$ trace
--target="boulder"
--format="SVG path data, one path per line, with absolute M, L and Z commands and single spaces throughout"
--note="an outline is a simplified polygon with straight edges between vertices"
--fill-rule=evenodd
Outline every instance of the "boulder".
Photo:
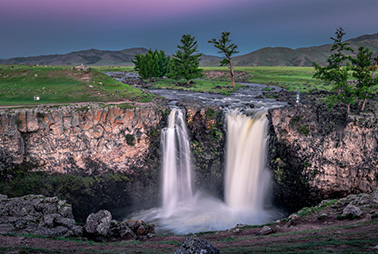
M 201 239 L 196 236 L 191 236 L 185 239 L 185 240 L 180 247 L 176 250 L 175 254 L 196 254 L 200 253 L 207 254 L 219 254 L 220 252 L 219 250 L 212 245 L 207 240 Z
M 360 217 L 363 213 L 360 208 L 350 204 L 346 206 L 343 211 L 342 216 L 349 216 L 356 217 Z
M 267 226 L 265 226 L 256 234 L 259 235 L 267 235 L 273 233 L 273 229 Z
M 87 218 L 86 223 L 84 227 L 85 232 L 90 235 L 98 236 L 102 236 L 106 237 L 109 231 L 110 227 L 110 223 L 112 220 L 112 216 L 110 212 L 106 210 L 101 210 L 96 213 L 91 213 Z

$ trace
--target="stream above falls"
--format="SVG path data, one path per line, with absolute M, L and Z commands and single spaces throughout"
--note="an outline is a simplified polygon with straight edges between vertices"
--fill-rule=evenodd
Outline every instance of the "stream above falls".
M 267 109 L 281 107 L 289 105 L 285 102 L 280 102 L 274 99 L 263 98 L 263 94 L 264 90 L 268 88 L 272 91 L 279 91 L 284 89 L 274 86 L 269 86 L 261 84 L 247 83 L 242 83 L 246 87 L 242 88 L 238 88 L 236 92 L 231 93 L 227 96 L 221 94 L 196 92 L 180 90 L 160 89 L 147 89 L 149 92 L 160 95 L 170 100 L 170 104 L 173 105 L 179 100 L 193 100 L 205 104 L 205 105 L 216 106 L 223 108 L 241 108 L 250 107 L 263 108 Z

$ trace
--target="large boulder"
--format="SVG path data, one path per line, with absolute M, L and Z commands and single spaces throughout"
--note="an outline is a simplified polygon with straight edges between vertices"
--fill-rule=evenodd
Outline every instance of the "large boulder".
M 106 210 L 101 210 L 96 213 L 93 213 L 88 216 L 84 230 L 85 234 L 87 237 L 96 241 L 107 241 L 126 240 L 131 239 L 146 240 L 154 235 L 155 231 L 155 227 L 154 224 L 149 224 L 141 220 L 135 219 L 131 219 L 127 221 L 123 222 L 112 220 L 112 216 L 110 212 Z
M 221 252 L 207 241 L 208 240 L 198 238 L 197 236 L 192 236 L 185 239 L 185 240 L 180 247 L 176 250 L 176 254 L 200 254 L 198 253 L 205 254 L 218 254 Z
M 101 210 L 96 213 L 91 213 L 87 218 L 86 223 L 84 227 L 85 233 L 91 236 L 101 236 L 106 237 L 108 234 L 110 228 L 110 224 L 112 220 L 112 216 L 110 212 L 106 210 Z
M 343 210 L 342 216 L 346 217 L 350 217 L 349 216 L 353 218 L 354 217 L 360 217 L 363 213 L 361 209 L 358 207 L 350 204 L 346 206 Z

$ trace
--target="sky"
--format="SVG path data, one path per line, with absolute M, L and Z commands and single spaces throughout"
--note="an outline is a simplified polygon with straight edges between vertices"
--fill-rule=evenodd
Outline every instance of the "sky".
M 196 38 L 201 53 L 216 55 L 218 51 L 207 41 L 213 38 L 219 38 L 222 31 L 229 31 L 233 43 L 237 44 L 241 55 L 265 47 L 281 47 L 297 48 L 331 43 L 330 39 L 338 27 L 343 27 L 346 33 L 345 39 L 378 32 L 378 0 L 0 0 L 0 59 L 53 54 L 61 54 L 94 48 L 104 50 L 121 50 L 126 48 L 141 47 L 162 50 L 169 54 L 174 53 L 183 34 L 190 34 Z

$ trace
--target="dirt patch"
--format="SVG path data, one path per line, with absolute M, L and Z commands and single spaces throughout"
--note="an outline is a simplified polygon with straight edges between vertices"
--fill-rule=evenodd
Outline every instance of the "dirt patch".
M 257 236 L 262 227 L 249 227 L 235 228 L 227 231 L 199 234 L 199 237 L 208 240 L 223 253 L 270 253 L 274 252 L 289 253 L 297 253 L 305 251 L 309 251 L 312 253 L 323 252 L 370 253 L 378 243 L 377 228 L 378 230 L 378 219 L 373 220 L 364 218 L 359 220 L 349 220 L 339 221 L 335 223 L 330 222 L 329 225 L 308 223 L 294 225 L 289 227 L 285 227 L 285 222 L 278 223 L 270 226 L 274 229 L 274 233 L 264 236 Z M 26 236 L 8 236 L 0 235 L 0 253 L 112 253 L 173 253 L 185 239 L 185 236 L 156 236 L 147 242 L 133 241 L 135 240 L 117 242 L 103 243 L 96 243 L 88 241 L 72 240 L 62 240 L 42 238 L 33 238 Z
M 207 79 L 216 80 L 226 80 L 230 79 L 230 75 L 229 71 L 204 71 L 203 73 Z M 246 72 L 242 71 L 237 71 L 234 73 L 235 81 L 238 82 L 248 82 L 248 79 L 250 76 L 251 75 Z

